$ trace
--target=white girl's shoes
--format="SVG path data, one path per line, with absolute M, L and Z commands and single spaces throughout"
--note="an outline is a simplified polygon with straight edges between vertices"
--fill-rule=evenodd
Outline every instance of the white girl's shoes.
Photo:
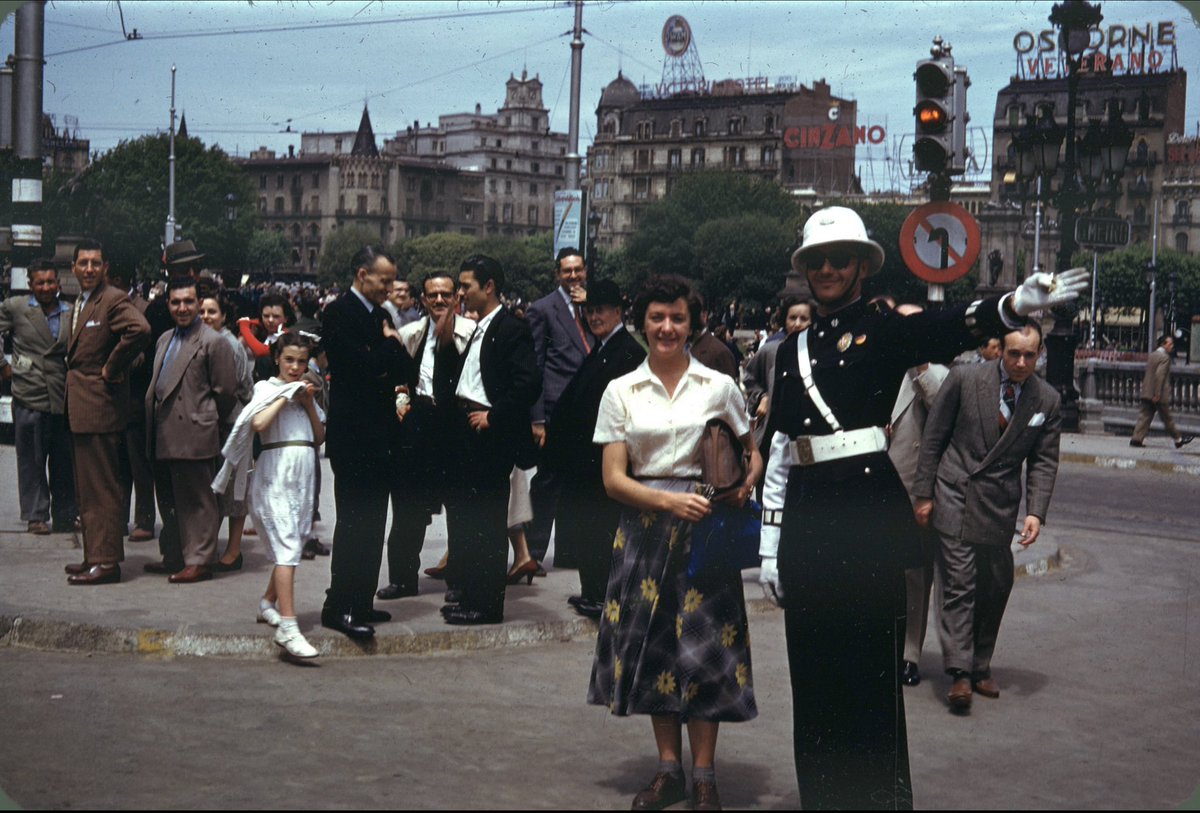
M 280 624 L 274 636 L 274 642 L 283 649 L 292 657 L 302 659 L 309 659 L 317 657 L 320 653 L 304 637 L 294 619 L 288 619 Z
M 280 626 L 281 616 L 273 603 L 261 598 L 259 605 L 257 620 L 258 623 L 265 623 L 273 627 Z

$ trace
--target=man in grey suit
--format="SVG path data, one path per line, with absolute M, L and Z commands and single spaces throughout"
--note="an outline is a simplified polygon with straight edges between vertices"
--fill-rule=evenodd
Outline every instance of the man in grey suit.
M 547 423 L 552 417 L 559 398 L 596 343 L 581 312 L 586 301 L 587 267 L 579 249 L 564 246 L 557 254 L 555 271 L 558 288 L 529 305 L 526 315 L 533 337 L 537 363 L 543 377 L 542 393 L 531 410 L 532 433 L 539 450 L 545 445 Z M 529 549 L 532 558 L 540 563 L 547 553 L 561 485 L 539 460 L 538 470 L 531 483 L 531 499 L 534 515 L 527 531 Z M 556 564 L 564 564 L 556 553 Z
M 1056 391 L 1033 374 L 1042 346 L 1041 330 L 1034 322 L 1003 337 L 1001 363 L 958 366 L 951 370 L 927 419 L 913 492 L 915 517 L 923 528 L 931 523 L 939 535 L 938 582 L 942 600 L 939 628 L 945 670 L 955 680 L 947 699 L 953 712 L 968 712 L 973 691 L 995 699 L 1000 691 L 991 673 L 991 660 L 1005 606 L 1013 584 L 1014 571 L 1011 545 L 1021 499 L 1021 470 L 1026 468 L 1026 513 L 1019 542 L 1024 548 L 1036 542 L 1050 502 L 1058 466 L 1060 426 L 1060 398 Z
M 1136 447 L 1143 447 L 1145 438 L 1156 413 L 1160 416 L 1167 432 L 1173 439 L 1178 450 L 1194 440 L 1194 436 L 1180 433 L 1169 410 L 1170 398 L 1170 372 L 1174 349 L 1174 339 L 1169 335 L 1164 335 L 1158 339 L 1156 350 L 1149 355 L 1144 375 L 1140 397 L 1140 413 L 1129 445 Z
M 237 415 L 239 382 L 232 346 L 198 318 L 199 304 L 195 280 L 178 276 L 169 282 L 165 297 L 176 328 L 163 334 L 158 340 L 150 385 L 146 393 L 147 441 L 154 462 L 156 492 L 163 525 L 159 538 L 162 561 L 147 563 L 146 572 L 170 574 L 171 583 L 192 583 L 211 579 L 221 516 L 210 484 L 217 473 L 217 461 L 223 440 Z
M 44 535 L 51 533 L 51 516 L 55 532 L 69 532 L 74 529 L 78 514 L 75 492 L 70 431 L 65 414 L 66 364 L 67 344 L 72 332 L 72 308 L 59 298 L 60 287 L 57 271 L 48 260 L 36 260 L 29 270 L 30 295 L 14 295 L 0 304 L 0 340 L 11 334 L 13 361 L 11 365 L 0 352 L 0 377 L 12 380 L 14 430 L 18 473 L 18 488 L 21 518 L 30 533 Z M 49 465 L 49 484 L 47 480 L 47 461 Z

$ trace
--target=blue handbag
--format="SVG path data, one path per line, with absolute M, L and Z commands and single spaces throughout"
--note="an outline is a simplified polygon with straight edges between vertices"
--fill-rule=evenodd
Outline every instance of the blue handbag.
M 760 566 L 759 548 L 761 529 L 762 505 L 751 499 L 741 508 L 714 502 L 711 514 L 692 526 L 691 550 L 687 573 L 690 579 L 701 580 Z

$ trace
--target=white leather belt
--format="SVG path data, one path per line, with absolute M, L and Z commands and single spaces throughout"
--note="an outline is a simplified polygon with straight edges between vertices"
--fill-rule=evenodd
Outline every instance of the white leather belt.
M 820 463 L 862 455 L 887 451 L 887 437 L 882 427 L 868 427 L 860 429 L 839 432 L 829 435 L 796 437 L 788 445 L 791 466 L 808 466 Z

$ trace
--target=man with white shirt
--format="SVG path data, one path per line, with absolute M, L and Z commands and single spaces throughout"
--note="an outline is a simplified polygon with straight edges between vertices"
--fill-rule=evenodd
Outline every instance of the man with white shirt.
M 1026 516 L 1021 527 L 1020 544 L 1026 547 L 1037 541 L 1050 501 L 1058 468 L 1060 429 L 1060 396 L 1033 373 L 1042 348 L 1041 329 L 1035 321 L 1003 336 L 1001 362 L 961 366 L 951 369 L 927 418 L 912 492 L 915 518 L 922 527 L 932 525 L 939 535 L 938 582 L 942 603 L 938 625 L 945 669 L 954 682 L 947 699 L 953 712 L 965 713 L 970 709 L 973 692 L 995 699 L 1000 690 L 991 673 L 991 660 L 1005 606 L 1013 585 L 1014 569 L 1011 546 L 1020 504 L 1022 467 L 1026 469 Z
M 456 314 L 459 300 L 455 279 L 446 271 L 434 271 L 424 278 L 422 299 L 428 316 L 405 325 L 399 332 L 400 341 L 414 361 L 406 381 L 410 403 L 401 420 L 398 445 L 401 462 L 391 496 L 393 523 L 387 540 L 388 584 L 376 591 L 378 599 L 389 600 L 416 595 L 421 552 L 428 524 L 445 503 L 451 468 L 458 464 L 443 454 L 444 445 L 454 428 L 457 411 L 455 391 L 466 350 L 475 329 L 475 322 Z
M 479 323 L 467 347 L 463 367 L 455 391 L 458 409 L 449 451 L 457 466 L 455 488 L 446 496 L 449 550 L 447 580 L 460 593 L 460 601 L 442 608 L 447 623 L 459 625 L 499 623 L 503 618 L 508 543 L 506 530 L 510 475 L 514 465 L 527 469 L 534 461 L 534 446 L 529 427 L 529 411 L 540 394 L 542 382 L 529 326 L 502 307 L 499 298 L 505 279 L 498 261 L 485 255 L 471 255 L 460 266 L 459 287 L 466 309 L 480 314 Z

